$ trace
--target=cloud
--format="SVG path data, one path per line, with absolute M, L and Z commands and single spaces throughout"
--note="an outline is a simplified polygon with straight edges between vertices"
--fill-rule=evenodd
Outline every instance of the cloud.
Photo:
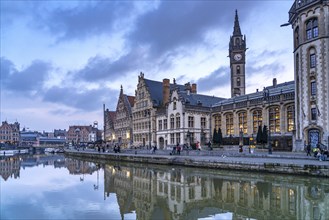
M 62 88 L 55 86 L 47 90 L 45 94 L 44 93 L 43 101 L 53 103 L 60 104 L 84 111 L 93 111 L 97 109 L 102 109 L 102 104 L 106 102 L 115 103 L 119 93 L 119 91 L 110 90 L 106 88 L 88 90 L 76 88 Z
M 15 92 L 19 92 L 23 93 L 25 92 L 29 93 L 34 92 L 40 92 L 43 88 L 43 84 L 48 77 L 52 67 L 50 63 L 38 60 L 33 61 L 29 66 L 22 70 L 18 71 L 13 63 L 9 60 L 1 56 L 1 77 L 3 81 L 2 85 L 4 89 Z
M 220 67 L 205 77 L 200 78 L 197 82 L 199 93 L 206 92 L 213 89 L 219 88 L 225 85 L 229 84 L 230 80 L 230 71 L 229 67 L 225 66 L 226 67 Z

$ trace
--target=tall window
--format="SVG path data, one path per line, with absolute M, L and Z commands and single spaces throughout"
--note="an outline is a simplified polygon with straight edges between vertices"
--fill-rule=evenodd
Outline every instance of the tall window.
M 158 120 L 158 124 L 159 130 L 162 130 L 162 120 Z
M 253 111 L 253 132 L 255 135 L 258 131 L 258 127 L 261 126 L 262 126 L 262 111 L 260 110 L 257 110 Z
M 294 127 L 294 106 L 292 105 L 293 106 L 288 106 L 287 109 L 287 116 L 288 130 L 287 128 L 288 132 L 289 132 L 293 131 Z
M 171 115 L 170 118 L 170 129 L 174 129 L 174 115 Z
M 310 55 L 310 68 L 315 68 L 316 66 L 316 57 L 314 53 L 313 53 L 311 54 Z
M 237 79 L 237 86 L 240 86 L 241 84 L 239 76 Z
M 221 115 L 215 115 L 214 119 L 215 117 L 215 127 L 216 129 L 221 128 Z
M 317 82 L 313 81 L 311 83 L 311 95 L 314 96 L 316 95 L 316 83 Z
M 307 40 L 318 37 L 319 33 L 318 26 L 318 22 L 317 18 L 312 18 L 314 19 L 309 19 L 306 23 L 306 34 Z
M 206 127 L 206 118 L 205 117 L 201 117 L 201 128 L 205 129 Z
M 271 107 L 269 110 L 269 119 L 270 131 L 274 133 L 275 132 L 280 132 L 280 111 L 279 107 Z
M 180 115 L 178 114 L 176 114 L 176 127 L 177 129 L 180 128 Z
M 242 112 L 238 114 L 239 120 L 239 129 L 242 128 L 244 134 L 245 133 L 246 135 L 247 131 L 247 119 L 246 112 Z
M 164 126 L 164 130 L 167 130 L 167 119 L 164 119 L 163 122 Z
M 294 37 L 295 35 L 295 49 L 299 44 L 299 28 L 298 26 L 295 30 Z
M 194 117 L 192 116 L 188 116 L 188 127 L 190 128 L 194 128 Z
M 176 144 L 179 143 L 180 143 L 180 133 L 176 133 Z
M 177 106 L 177 104 L 175 100 L 173 103 L 173 110 L 176 110 Z
M 226 115 L 226 134 L 229 135 L 233 135 L 234 131 L 233 124 L 233 115 L 234 114 L 230 113 Z
M 240 66 L 237 66 L 236 69 L 236 74 L 240 74 Z
M 317 118 L 317 109 L 315 108 L 311 108 L 311 120 L 316 120 Z
M 174 133 L 171 133 L 170 136 L 170 143 L 173 144 L 177 144 L 175 142 L 175 138 Z

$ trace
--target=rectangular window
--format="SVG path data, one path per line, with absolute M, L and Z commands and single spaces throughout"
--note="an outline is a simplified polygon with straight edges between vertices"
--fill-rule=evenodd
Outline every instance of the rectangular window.
M 162 120 L 158 120 L 158 124 L 159 130 L 162 130 Z
M 307 32 L 307 40 L 311 39 L 312 37 L 312 30 L 310 29 L 308 30 L 307 30 L 306 34 Z
M 315 68 L 316 64 L 316 59 L 315 54 L 311 54 L 310 57 L 310 68 Z
M 311 108 L 311 120 L 316 120 L 317 118 L 317 109 L 315 108 Z
M 316 95 L 316 83 L 317 82 L 313 81 L 311 83 L 311 95 L 314 96 Z
M 176 143 L 179 143 L 180 145 L 180 133 L 176 133 Z
M 175 143 L 175 138 L 173 133 L 171 133 L 170 136 L 170 142 L 173 146 Z
M 174 129 L 174 119 L 173 115 L 170 119 L 170 128 L 173 129 Z
M 188 126 L 189 128 L 193 128 L 194 126 L 194 117 L 193 116 L 189 116 L 188 119 Z
M 318 27 L 314 27 L 313 30 L 313 37 L 318 37 L 319 33 L 318 32 Z
M 177 129 L 180 128 L 180 116 L 176 116 L 176 127 Z
M 167 130 L 167 119 L 164 119 L 164 130 Z
M 206 127 L 206 118 L 205 117 L 201 117 L 201 128 L 205 129 Z

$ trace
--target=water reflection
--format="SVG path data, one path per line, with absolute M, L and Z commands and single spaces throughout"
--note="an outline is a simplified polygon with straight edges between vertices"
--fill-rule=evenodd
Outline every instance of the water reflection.
M 1 219 L 42 219 L 46 218 L 63 219 L 183 219 L 313 219 L 321 220 L 329 218 L 329 180 L 322 178 L 262 174 L 243 172 L 223 171 L 180 167 L 125 163 L 97 161 L 85 161 L 72 158 L 66 158 L 62 155 L 35 155 L 33 156 L 20 156 L 0 158 L 1 192 Z M 37 209 L 34 213 L 29 211 Z M 21 211 L 17 212 L 18 207 Z
M 122 215 L 136 210 L 137 219 L 159 219 L 159 215 L 166 219 L 199 219 L 230 212 L 233 219 L 244 219 L 248 218 L 261 219 L 327 219 L 329 215 L 329 184 L 327 179 L 308 178 L 287 176 L 267 175 L 221 171 L 203 170 L 184 168 L 160 167 L 152 168 L 129 164 L 120 166 L 107 164 L 105 168 L 105 191 L 107 196 L 114 192 L 117 196 L 120 209 Z

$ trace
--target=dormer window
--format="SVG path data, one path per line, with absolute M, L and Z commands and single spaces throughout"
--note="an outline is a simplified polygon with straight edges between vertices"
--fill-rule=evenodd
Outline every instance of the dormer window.
M 319 33 L 318 26 L 318 22 L 317 18 L 312 18 L 314 19 L 309 19 L 306 24 L 306 34 L 307 40 L 318 37 Z

